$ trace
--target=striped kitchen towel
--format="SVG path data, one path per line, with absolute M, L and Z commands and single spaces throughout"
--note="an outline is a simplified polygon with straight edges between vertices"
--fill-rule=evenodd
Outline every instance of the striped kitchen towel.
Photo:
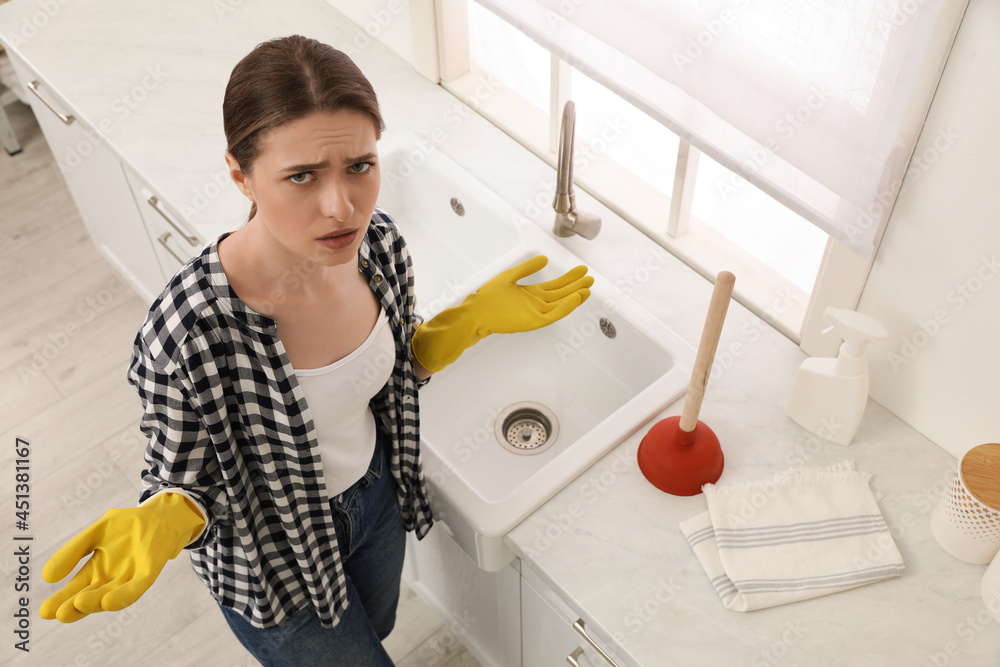
M 847 461 L 821 469 L 790 469 L 763 481 L 722 485 L 707 484 L 703 488 L 709 510 L 681 523 L 680 527 L 725 606 L 736 611 L 750 611 L 826 595 L 904 574 L 906 569 L 869 486 L 870 474 L 854 470 L 854 461 Z

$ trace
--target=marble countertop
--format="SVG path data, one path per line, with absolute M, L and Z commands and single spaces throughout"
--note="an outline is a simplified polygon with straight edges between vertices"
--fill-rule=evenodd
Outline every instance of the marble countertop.
M 929 519 L 956 460 L 871 400 L 854 444 L 848 448 L 816 439 L 789 419 L 783 410 L 797 367 L 805 357 L 797 346 L 739 304 L 732 302 L 700 417 L 719 435 L 727 461 L 721 482 L 758 479 L 792 466 L 822 466 L 849 458 L 873 476 L 871 484 L 908 569 L 903 577 L 808 601 L 744 614 L 725 610 L 678 528 L 678 523 L 706 509 L 704 497 L 669 497 L 648 484 L 636 466 L 635 451 L 648 426 L 631 436 L 517 527 L 506 539 L 511 548 L 601 635 L 617 639 L 622 659 L 633 665 L 980 665 L 1000 663 L 1000 629 L 987 615 L 979 593 L 985 566 L 966 565 L 947 555 L 932 538 Z M 257 43 L 281 34 L 303 33 L 346 50 L 369 77 L 378 93 L 389 132 L 411 130 L 483 181 L 529 219 L 551 233 L 551 215 L 534 204 L 554 183 L 554 170 L 378 43 L 321 0 L 277 4 L 258 0 L 208 3 L 192 0 L 141 6 L 121 0 L 79 0 L 61 5 L 38 27 L 35 5 L 17 0 L 0 7 L 0 36 L 64 97 L 72 112 L 92 128 L 102 127 L 106 145 L 147 181 L 165 202 L 210 238 L 243 222 L 250 206 L 226 178 L 221 113 L 222 93 L 231 67 Z M 594 242 L 575 237 L 558 240 L 696 347 L 713 286 L 579 189 L 578 206 L 603 216 L 603 229 Z M 679 401 L 656 418 L 680 414 Z

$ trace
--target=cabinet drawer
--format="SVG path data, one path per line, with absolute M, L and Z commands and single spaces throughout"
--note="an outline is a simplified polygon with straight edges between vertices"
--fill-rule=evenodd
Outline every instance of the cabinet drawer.
M 568 665 L 567 657 L 575 652 L 580 646 L 580 638 L 556 610 L 532 585 L 522 578 L 521 583 L 522 643 L 522 667 L 554 667 L 558 665 Z M 581 665 L 590 663 L 580 661 Z
M 607 642 L 597 638 L 577 614 L 528 567 L 522 565 L 521 574 L 522 624 L 522 653 L 523 667 L 552 667 L 556 665 L 571 665 L 570 658 L 582 667 L 627 667 L 627 663 L 621 660 Z M 613 662 L 606 659 L 584 637 L 581 630 L 587 634 Z
M 128 167 L 124 167 L 125 173 L 133 192 L 141 215 L 161 268 L 168 281 L 187 261 L 200 253 L 206 244 L 205 240 L 185 223 L 181 217 L 173 213 L 145 182 Z

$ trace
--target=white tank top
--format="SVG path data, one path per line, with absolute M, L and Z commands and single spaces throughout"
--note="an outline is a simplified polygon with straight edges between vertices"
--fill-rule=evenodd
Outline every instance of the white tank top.
M 294 369 L 310 410 L 317 433 L 323 471 L 329 497 L 333 498 L 349 488 L 366 473 L 375 449 L 376 429 L 374 417 L 368 403 L 388 381 L 395 363 L 395 343 L 386 313 L 380 308 L 380 313 L 376 323 L 366 340 L 350 354 L 328 366 L 312 369 Z

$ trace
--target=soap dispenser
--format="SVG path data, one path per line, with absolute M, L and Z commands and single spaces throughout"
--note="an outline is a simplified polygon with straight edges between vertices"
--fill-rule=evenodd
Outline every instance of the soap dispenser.
M 848 446 L 853 440 L 866 406 L 869 389 L 869 375 L 866 352 L 868 341 L 885 339 L 888 333 L 881 324 L 869 316 L 851 310 L 828 307 L 824 316 L 832 322 L 832 326 L 844 341 L 836 358 L 810 358 L 805 360 L 798 370 L 787 409 L 789 416 L 809 431 L 825 439 Z

